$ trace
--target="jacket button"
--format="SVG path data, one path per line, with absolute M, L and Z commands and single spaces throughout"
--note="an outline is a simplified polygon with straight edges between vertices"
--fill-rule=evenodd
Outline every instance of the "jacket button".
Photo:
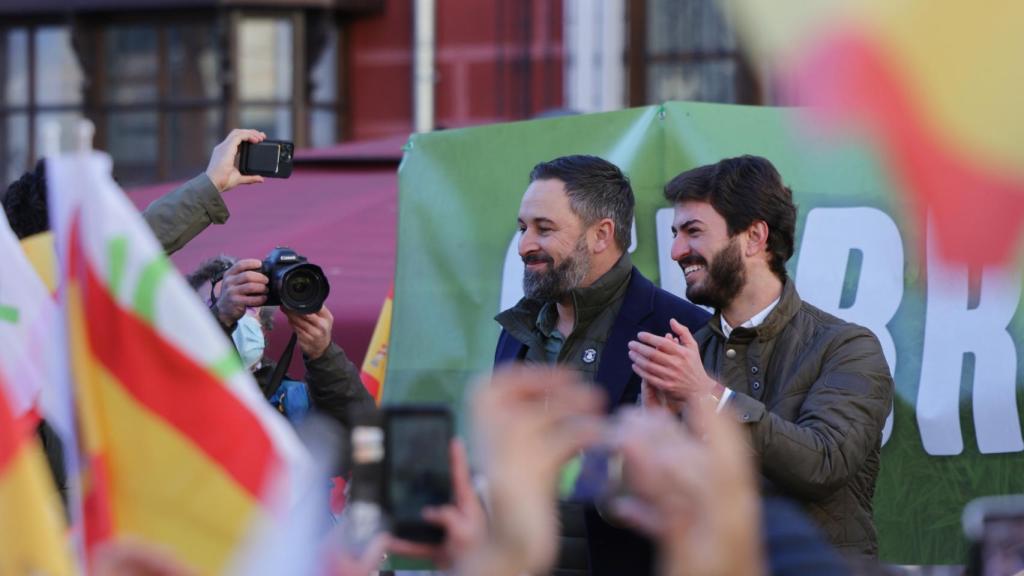
M 751 368 L 751 372 L 752 374 L 756 374 L 759 372 L 759 368 L 756 366 L 752 366 Z
M 750 420 L 750 414 L 748 413 L 744 413 L 742 417 L 743 421 L 745 421 L 745 422 Z
M 727 349 L 726 353 L 726 357 L 731 359 L 736 357 L 736 353 L 735 349 Z
M 760 390 L 761 386 L 761 384 L 759 381 L 755 381 L 752 383 L 752 387 L 754 391 Z

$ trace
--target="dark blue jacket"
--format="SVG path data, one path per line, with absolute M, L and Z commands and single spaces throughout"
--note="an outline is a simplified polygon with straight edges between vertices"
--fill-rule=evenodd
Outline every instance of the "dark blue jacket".
M 633 371 L 626 343 L 636 339 L 638 332 L 644 331 L 662 335 L 671 332 L 669 320 L 674 318 L 694 332 L 706 323 L 710 315 L 704 310 L 657 287 L 634 267 L 617 317 L 603 351 L 595 380 L 607 392 L 609 411 L 614 411 L 618 406 L 635 404 L 640 391 L 640 378 Z M 631 531 L 615 528 L 605 522 L 592 506 L 588 506 L 585 515 L 590 571 L 591 575 L 641 575 L 653 573 L 653 549 L 649 541 Z M 503 329 L 496 347 L 495 366 L 525 358 L 526 346 Z
M 627 343 L 636 339 L 638 332 L 644 331 L 662 335 L 670 332 L 669 319 L 674 318 L 694 332 L 705 325 L 711 315 L 702 309 L 657 287 L 634 267 L 620 310 L 604 348 L 596 379 L 607 394 L 610 412 L 622 404 L 634 405 L 639 394 L 640 379 L 632 370 L 632 363 L 629 358 Z M 503 329 L 496 345 L 495 366 L 511 361 L 520 360 L 527 354 L 525 345 Z

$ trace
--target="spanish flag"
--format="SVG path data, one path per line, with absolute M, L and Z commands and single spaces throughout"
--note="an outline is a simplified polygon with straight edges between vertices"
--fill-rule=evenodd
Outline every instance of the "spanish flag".
M 379 405 L 383 395 L 385 376 L 386 372 L 393 303 L 393 286 L 389 291 L 383 304 L 362 365 L 360 375 L 363 384 Z
M 72 558 L 65 530 L 60 502 L 53 487 L 53 483 L 44 458 L 31 428 L 16 420 L 7 397 L 10 389 L 0 372 L 0 512 L 0 574 L 35 574 L 64 575 L 73 573 Z
M 89 557 L 99 543 L 126 536 L 167 548 L 177 559 L 204 574 L 225 573 L 252 534 L 282 517 L 297 497 L 292 479 L 310 466 L 309 457 L 286 422 L 270 408 L 215 321 L 171 265 L 139 215 L 112 181 L 109 158 L 96 152 L 48 159 L 47 173 L 61 275 L 60 290 L 65 320 L 69 375 L 76 407 L 85 545 Z
M 814 125 L 867 140 L 888 168 L 923 232 L 932 221 L 940 254 L 948 261 L 979 266 L 1010 263 L 1017 250 L 1024 227 L 1024 116 L 1021 112 L 1021 94 L 1024 90 L 1024 35 L 1020 32 L 1024 3 L 1014 0 L 977 3 L 948 0 L 932 2 L 894 2 L 890 0 L 857 0 L 848 2 L 729 0 L 725 1 L 744 35 L 744 44 L 753 47 L 760 68 L 771 66 L 789 103 L 806 105 Z

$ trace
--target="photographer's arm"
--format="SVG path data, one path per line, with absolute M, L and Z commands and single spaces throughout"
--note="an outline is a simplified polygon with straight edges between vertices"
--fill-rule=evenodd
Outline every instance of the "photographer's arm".
M 340 347 L 332 343 L 326 352 L 317 359 L 306 359 L 307 381 L 311 398 L 316 409 L 338 421 L 343 425 L 347 425 L 350 411 L 354 409 L 359 411 L 375 409 L 375 401 L 363 385 L 359 375 L 359 369 L 347 357 Z
M 142 214 L 168 254 L 178 250 L 212 223 L 223 224 L 231 214 L 220 195 L 240 184 L 250 184 L 262 182 L 262 176 L 242 176 L 235 165 L 239 145 L 244 141 L 258 143 L 267 137 L 260 131 L 235 129 L 213 150 L 207 170 L 173 191 L 159 198 L 149 205 Z
M 311 399 L 316 409 L 347 427 L 351 410 L 371 410 L 375 408 L 375 401 L 362 384 L 358 369 L 341 348 L 331 341 L 331 332 L 333 325 L 333 314 L 325 307 L 316 313 L 305 315 L 285 311 L 285 315 L 296 334 L 298 344 L 303 353 L 307 371 L 306 380 Z
M 178 250 L 212 223 L 221 224 L 227 221 L 230 214 L 218 190 L 206 173 L 197 176 L 180 187 L 156 200 L 148 206 L 142 214 L 166 252 L 172 254 Z

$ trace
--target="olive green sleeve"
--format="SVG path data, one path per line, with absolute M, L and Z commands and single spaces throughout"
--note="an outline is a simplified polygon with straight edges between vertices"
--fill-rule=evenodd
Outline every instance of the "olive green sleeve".
M 221 224 L 227 220 L 230 214 L 219 192 L 206 173 L 197 176 L 180 187 L 152 202 L 143 212 L 143 216 L 167 253 L 171 254 L 180 249 L 212 223 Z

